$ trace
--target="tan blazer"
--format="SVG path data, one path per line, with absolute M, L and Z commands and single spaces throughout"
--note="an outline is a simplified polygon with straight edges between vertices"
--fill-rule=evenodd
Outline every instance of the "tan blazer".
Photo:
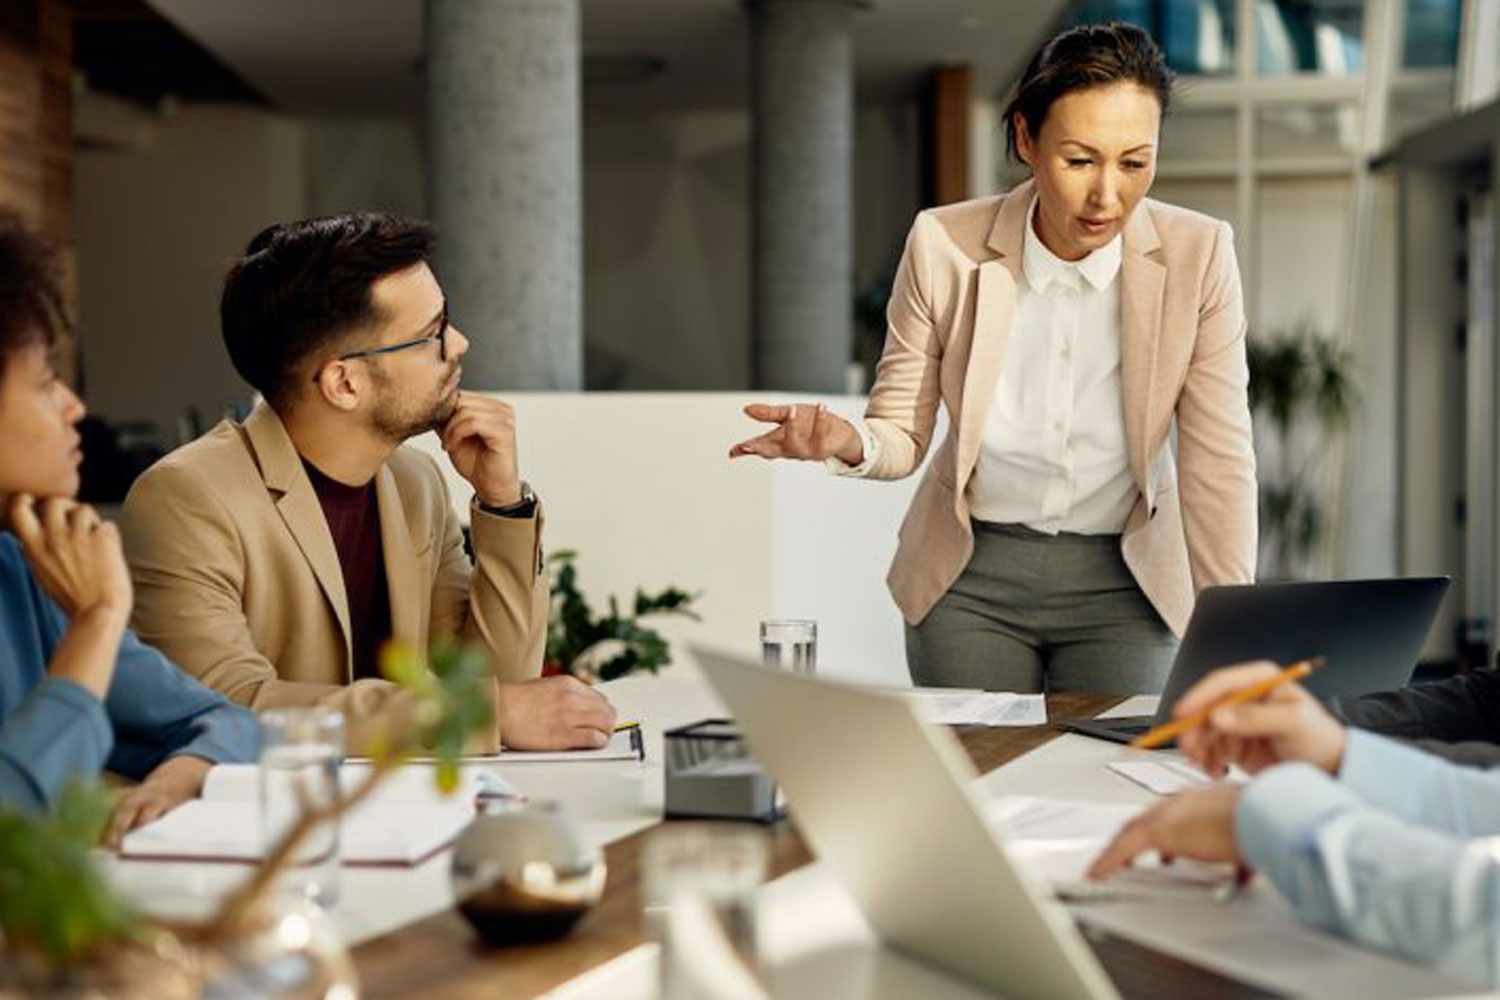
M 136 593 L 132 624 L 140 636 L 202 682 L 252 709 L 313 704 L 333 706 L 347 714 L 351 745 L 361 746 L 386 723 L 403 718 L 412 702 L 392 684 L 380 679 L 353 680 L 348 606 L 340 564 L 322 508 L 291 440 L 275 411 L 261 403 L 243 424 L 224 421 L 201 438 L 166 456 L 139 478 L 125 501 L 121 531 Z M 461 637 L 487 646 L 497 680 L 516 681 L 540 675 L 550 591 L 541 561 L 541 517 L 509 519 L 474 510 L 471 520 L 477 573 L 464 553 L 462 531 L 441 474 L 432 459 L 412 447 L 399 447 L 377 474 L 376 488 L 394 637 L 425 649 L 433 637 Z
M 1244 305 L 1229 225 L 1194 212 L 1147 199 L 1134 210 L 1123 233 L 1120 322 L 1123 416 L 1130 466 L 1141 496 L 1129 516 L 1122 537 L 1123 556 L 1146 596 L 1175 633 L 1182 635 L 1198 590 L 1210 585 L 1253 581 L 1257 542 L 1255 465 L 1248 408 Z M 865 418 L 881 445 L 872 478 L 903 478 L 919 467 L 931 442 L 939 402 L 949 413 L 950 430 L 924 476 L 903 524 L 888 584 L 908 623 L 918 624 L 965 569 L 974 547 L 966 495 L 1001 366 L 1022 276 L 1021 256 L 1033 186 L 1030 180 L 1007 194 L 922 211 L 910 231 L 888 309 L 889 331 Z M 1168 435 L 1175 419 L 1178 432 L 1175 463 Z

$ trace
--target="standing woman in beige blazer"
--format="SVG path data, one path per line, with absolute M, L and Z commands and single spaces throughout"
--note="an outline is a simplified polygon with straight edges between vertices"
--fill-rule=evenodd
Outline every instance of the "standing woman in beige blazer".
M 1112 24 L 1071 29 L 1049 40 L 1032 59 L 1005 114 L 1008 148 L 1031 168 L 1032 178 L 1006 194 L 923 211 L 911 229 L 889 301 L 887 341 L 863 422 L 851 424 L 817 405 L 753 405 L 746 413 L 777 427 L 732 449 L 730 454 L 828 461 L 840 474 L 892 480 L 915 472 L 928 452 L 940 403 L 951 428 L 933 456 L 906 517 L 888 582 L 907 623 L 907 662 L 916 683 L 1010 690 L 1160 691 L 1198 589 L 1253 580 L 1256 545 L 1256 501 L 1241 286 L 1228 224 L 1145 197 L 1155 176 L 1161 121 L 1171 102 L 1172 77 L 1155 42 L 1133 25 Z

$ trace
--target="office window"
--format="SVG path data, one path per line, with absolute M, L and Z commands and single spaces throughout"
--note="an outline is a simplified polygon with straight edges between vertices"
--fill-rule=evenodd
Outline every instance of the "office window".
M 1362 0 L 1257 0 L 1253 7 L 1256 36 L 1257 68 L 1262 75 L 1309 73 L 1338 76 L 1359 73 L 1364 67 L 1363 21 L 1365 8 Z
M 1356 106 L 1350 105 L 1265 105 L 1256 111 L 1255 146 L 1257 158 L 1273 159 L 1306 158 L 1353 155 L 1358 149 L 1360 120 Z
M 1461 22 L 1461 0 L 1405 0 L 1405 32 L 1402 49 L 1402 66 L 1409 69 L 1446 68 L 1456 66 Z
M 1262 177 L 1257 184 L 1257 310 L 1260 332 L 1306 329 L 1327 335 L 1336 335 L 1340 302 L 1349 273 L 1348 247 L 1353 186 L 1347 177 Z
M 1385 135 L 1387 144 L 1396 141 L 1404 134 L 1453 114 L 1454 82 L 1451 74 L 1434 80 L 1418 79 L 1397 79 L 1390 89 Z
M 1117 20 L 1130 22 L 1147 30 L 1161 46 L 1171 68 L 1178 73 L 1192 75 L 1232 74 L 1235 62 L 1235 0 L 1082 0 L 1075 9 L 1071 24 L 1097 23 Z
M 1214 218 L 1228 222 L 1235 228 L 1237 234 L 1242 234 L 1242 221 L 1238 216 L 1238 204 L 1235 181 L 1231 179 L 1209 178 L 1159 178 L 1150 191 L 1151 197 L 1171 204 L 1201 212 Z
M 1173 111 L 1163 123 L 1161 159 L 1174 163 L 1213 161 L 1234 161 L 1238 156 L 1236 137 L 1236 111 L 1233 107 L 1213 108 L 1185 107 Z

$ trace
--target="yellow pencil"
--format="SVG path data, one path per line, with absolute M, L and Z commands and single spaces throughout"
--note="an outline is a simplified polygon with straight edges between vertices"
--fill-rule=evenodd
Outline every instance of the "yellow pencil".
M 1325 658 L 1318 656 L 1297 662 L 1285 668 L 1277 675 L 1232 692 L 1220 698 L 1208 706 L 1192 714 L 1155 727 L 1130 743 L 1132 749 L 1150 749 L 1161 745 L 1192 729 L 1204 724 L 1214 712 L 1222 708 L 1258 699 L 1281 685 L 1299 680 L 1325 664 Z
M 634 728 L 639 728 L 640 724 L 638 721 L 629 721 L 627 722 L 619 723 L 614 726 L 612 732 L 619 732 Z

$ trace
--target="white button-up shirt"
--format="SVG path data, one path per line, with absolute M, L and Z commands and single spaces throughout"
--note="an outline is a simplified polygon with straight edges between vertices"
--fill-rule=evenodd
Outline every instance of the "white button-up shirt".
M 1120 370 L 1120 236 L 1076 263 L 1064 261 L 1049 251 L 1034 231 L 1035 201 L 1025 230 L 1022 258 L 1023 277 L 993 400 L 986 418 L 977 465 L 967 488 L 970 513 L 979 520 L 1022 524 L 1047 533 L 1111 534 L 1120 532 L 1139 493 L 1130 472 L 1125 435 Z M 844 475 L 861 475 L 873 465 L 877 441 L 862 423 L 857 426 L 865 447 L 865 461 L 855 468 L 841 467 Z

